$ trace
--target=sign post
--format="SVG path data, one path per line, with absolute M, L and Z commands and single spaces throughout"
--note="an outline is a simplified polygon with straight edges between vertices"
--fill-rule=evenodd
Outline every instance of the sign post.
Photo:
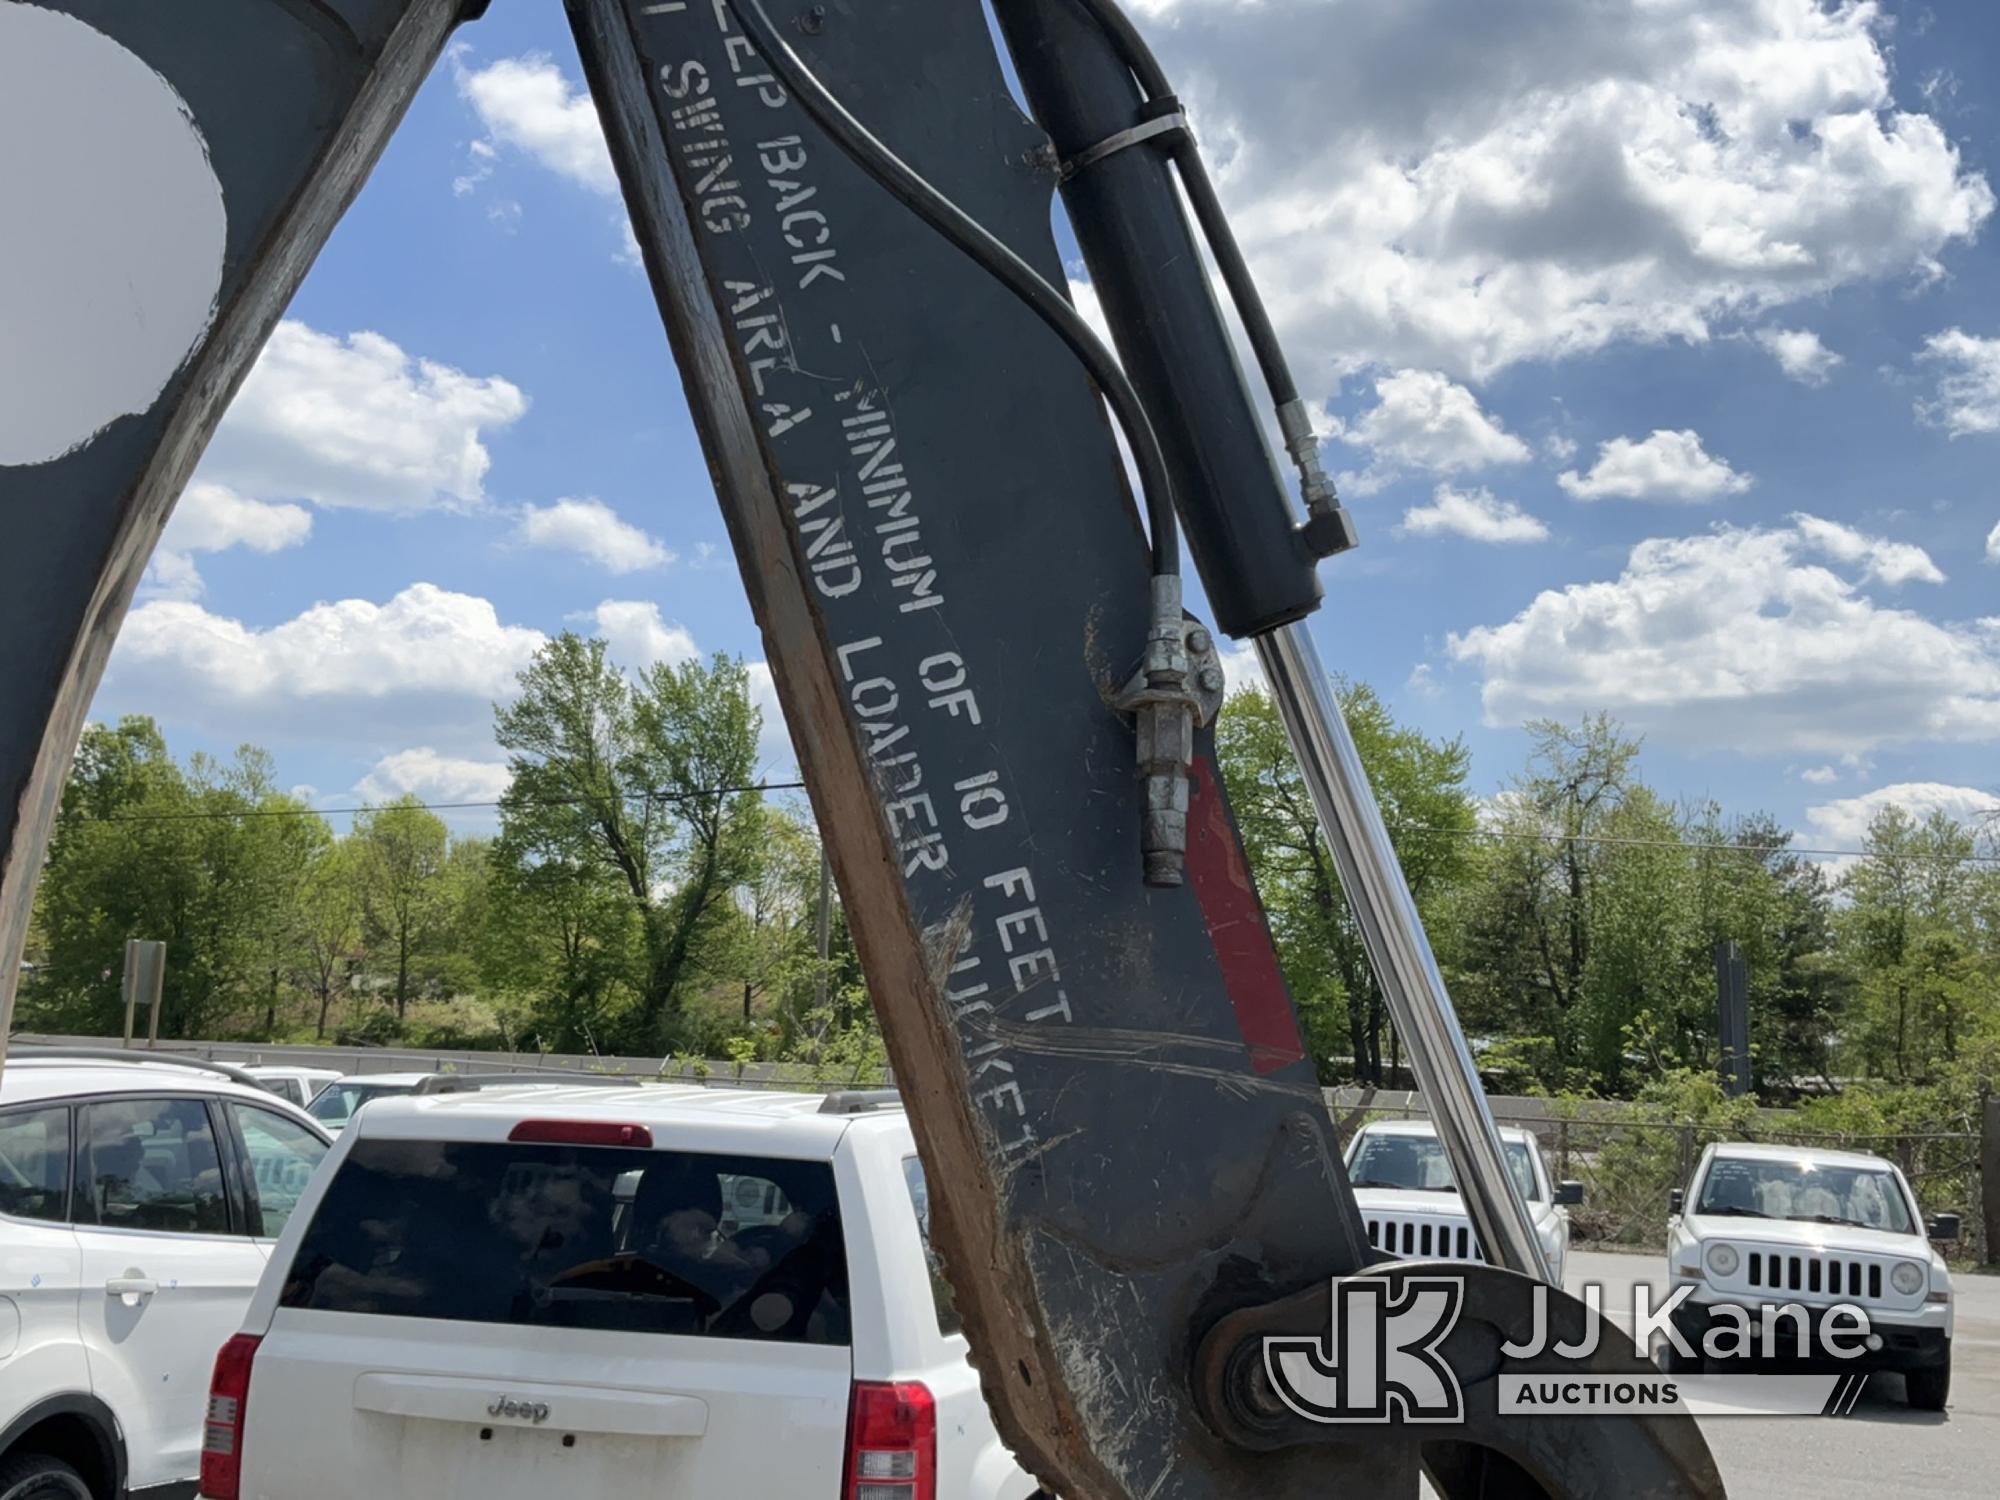
M 129 939 L 125 946 L 122 991 L 125 1005 L 124 1014 L 123 1045 L 129 1049 L 134 1041 L 136 1008 L 142 999 L 149 1009 L 148 1048 L 157 1047 L 160 1005 L 163 992 L 166 950 L 164 941 Z

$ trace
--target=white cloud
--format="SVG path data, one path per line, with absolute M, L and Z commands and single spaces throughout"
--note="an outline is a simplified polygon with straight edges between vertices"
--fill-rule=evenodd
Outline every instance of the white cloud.
M 1913 581 L 1941 584 L 1947 580 L 1925 550 L 1912 544 L 1900 543 L 1858 532 L 1839 523 L 1796 512 L 1790 518 L 1809 546 L 1840 562 L 1859 566 L 1864 576 L 1893 587 Z
M 1419 697 L 1430 698 L 1438 697 L 1443 692 L 1443 686 L 1438 682 L 1431 664 L 1421 661 L 1413 669 L 1406 682 L 1407 689 Z
M 1799 773 L 1801 780 L 1810 785 L 1820 786 L 1831 785 L 1838 781 L 1840 774 L 1838 769 L 1830 765 L 1821 765 L 1804 770 Z
M 1894 804 L 1919 821 L 1940 810 L 1961 824 L 1974 827 L 2000 811 L 2000 796 L 1975 788 L 1932 782 L 1892 784 L 1860 795 L 1807 808 L 1806 819 L 1812 828 L 1814 841 L 1833 848 L 1861 849 L 1872 821 L 1883 810 Z
M 1551 433 L 1544 441 L 1544 448 L 1549 457 L 1558 462 L 1567 463 L 1574 458 L 1578 450 L 1578 445 L 1574 439 L 1562 433 Z
M 1820 548 L 1798 526 L 1769 529 L 1721 527 L 1706 535 L 1640 542 L 1618 578 L 1545 591 L 1511 620 L 1451 636 L 1452 657 L 1482 666 L 1485 718 L 1494 725 L 1606 710 L 1659 738 L 1706 749 L 1731 748 L 1751 754 L 1861 754 L 1887 744 L 2000 740 L 2000 618 L 1953 624 L 1877 603 L 1852 579 L 1815 560 Z
M 522 418 L 529 402 L 519 388 L 501 377 L 477 377 L 430 359 L 412 357 L 394 342 L 374 332 L 355 332 L 343 340 L 291 319 L 280 323 L 230 407 L 203 462 L 203 473 L 244 493 L 277 499 L 307 499 L 328 506 L 409 512 L 442 504 L 470 506 L 484 502 L 483 481 L 492 461 L 484 439 Z
M 355 795 L 366 802 L 381 803 L 411 794 L 430 804 L 485 803 L 497 801 L 510 783 L 510 773 L 505 762 L 448 755 L 426 746 L 397 751 L 379 758 L 355 786 Z
M 2000 523 L 1997 523 L 1986 539 L 1986 557 L 1989 562 L 2000 563 Z
M 239 545 L 265 555 L 300 545 L 311 535 L 312 514 L 299 505 L 261 501 L 242 496 L 226 486 L 198 479 L 190 484 L 177 503 L 162 541 L 162 547 L 179 552 L 219 552 Z
M 1703 503 L 1750 488 L 1752 477 L 1737 472 L 1725 461 L 1707 454 L 1695 431 L 1658 429 L 1639 443 L 1622 436 L 1600 445 L 1596 462 L 1587 475 L 1565 470 L 1557 479 L 1562 489 L 1577 500 L 1592 501 L 1608 498 Z
M 1379 377 L 1374 384 L 1379 403 L 1350 424 L 1335 423 L 1332 434 L 1349 445 L 1370 449 L 1373 461 L 1364 473 L 1341 475 L 1342 488 L 1360 496 L 1378 491 L 1405 469 L 1451 474 L 1525 461 L 1532 455 L 1528 445 L 1486 414 L 1471 391 L 1437 372 L 1404 369 Z
M 1068 292 L 1079 315 L 1105 345 L 1115 350 L 1115 346 L 1099 295 L 1091 281 L 1073 273 L 1068 280 Z
M 681 625 L 664 622 L 657 602 L 606 600 L 577 619 L 579 623 L 587 623 L 607 644 L 614 663 L 636 672 L 656 664 L 679 665 L 702 655 L 691 633 Z
M 776 691 L 773 673 L 767 661 L 754 661 L 747 664 L 751 701 L 762 713 L 762 726 L 758 748 L 759 777 L 768 780 L 798 780 L 798 769 L 783 710 Z
M 536 51 L 477 67 L 468 66 L 469 46 L 455 46 L 451 55 L 459 93 L 476 115 L 486 135 L 469 145 L 470 167 L 451 184 L 455 196 L 469 196 L 494 177 L 504 149 L 520 153 L 542 168 L 599 197 L 614 200 L 620 191 L 615 169 L 593 101 L 581 84 L 572 84 L 552 58 Z M 611 259 L 629 269 L 640 269 L 644 262 L 634 228 L 621 204 L 612 215 L 618 238 Z M 488 217 L 511 232 L 522 216 L 522 204 L 507 198 L 489 206 Z
M 530 546 L 577 553 L 615 575 L 663 567 L 675 561 L 676 554 L 651 535 L 620 518 L 615 511 L 597 499 L 587 498 L 562 498 L 545 507 L 526 506 L 518 530 L 519 538 Z
M 1944 429 L 1951 438 L 2000 432 L 2000 338 L 1978 337 L 1955 327 L 1927 338 L 1920 359 L 1946 368 L 1939 377 L 1933 399 L 1917 401 L 1916 408 L 1920 421 Z
M 240 546 L 264 555 L 304 544 L 312 529 L 312 514 L 302 506 L 258 501 L 239 494 L 223 485 L 198 479 L 190 484 L 176 505 L 148 572 L 149 593 L 186 600 L 199 597 L 204 587 L 193 554 L 219 552 Z
M 1224 672 L 1226 692 L 1231 694 L 1243 690 L 1264 690 L 1269 687 L 1254 645 L 1249 642 L 1220 638 L 1218 642 L 1218 656 Z
M 1513 502 L 1500 500 L 1485 488 L 1459 492 L 1446 483 L 1437 485 L 1431 505 L 1407 509 L 1400 530 L 1417 535 L 1454 534 L 1484 543 L 1523 543 L 1541 541 L 1549 535 L 1546 525 Z
M 271 627 L 254 626 L 179 599 L 144 602 L 126 618 L 109 669 L 109 680 L 171 709 L 174 718 L 238 738 L 376 744 L 388 736 L 405 746 L 415 736 L 450 735 L 453 748 L 490 745 L 488 704 L 513 694 L 516 675 L 545 641 L 540 631 L 503 623 L 489 600 L 417 582 L 382 604 L 356 598 L 318 604 Z
M 1824 385 L 1836 368 L 1844 362 L 1842 357 L 1827 348 L 1813 331 L 1767 327 L 1756 331 L 1753 336 L 1756 342 L 1772 356 L 1787 377 L 1810 386 Z
M 495 143 L 523 151 L 544 167 L 596 193 L 608 196 L 618 191 L 617 178 L 597 113 L 587 91 L 572 86 L 549 55 L 538 53 L 501 59 L 481 68 L 467 68 L 461 51 L 454 56 L 459 93 L 473 108 L 490 138 L 473 146 L 476 180 L 479 164 L 490 168 Z
M 1479 380 L 1520 361 L 1580 354 L 1623 340 L 1707 339 L 1713 322 L 1753 317 L 1871 277 L 1935 278 L 1942 252 L 1973 237 L 1995 202 L 1935 117 L 1896 104 L 1886 45 L 1892 21 L 1879 4 L 1811 0 L 1669 0 L 1607 5 L 1598 0 L 1408 0 L 1392 5 L 1327 4 L 1325 0 L 1147 0 L 1152 35 L 1216 162 L 1221 191 L 1300 368 L 1339 374 L 1372 364 L 1439 369 Z

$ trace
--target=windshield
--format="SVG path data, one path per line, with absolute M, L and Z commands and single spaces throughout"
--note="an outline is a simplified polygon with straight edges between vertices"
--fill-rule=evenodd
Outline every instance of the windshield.
M 1915 1233 L 1906 1197 L 1889 1169 L 1795 1161 L 1719 1158 L 1714 1160 L 1702 1187 L 1696 1213 L 1844 1224 L 1899 1233 Z
M 1437 1137 L 1364 1131 L 1349 1164 L 1348 1173 L 1351 1185 L 1409 1190 L 1456 1192 L 1446 1153 Z M 1508 1169 L 1522 1198 L 1530 1202 L 1542 1201 L 1530 1150 L 1525 1141 L 1503 1140 L 1503 1149 Z
M 411 1084 L 373 1084 L 349 1081 L 332 1083 L 310 1103 L 307 1111 L 311 1116 L 336 1129 L 346 1124 L 362 1104 L 373 1098 L 415 1093 L 415 1086 Z

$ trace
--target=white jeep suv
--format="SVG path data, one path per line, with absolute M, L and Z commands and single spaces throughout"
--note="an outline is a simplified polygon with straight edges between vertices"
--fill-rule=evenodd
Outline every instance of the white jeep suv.
M 1430 1121 L 1374 1121 L 1357 1131 L 1346 1152 L 1347 1174 L 1371 1244 L 1397 1258 L 1481 1261 L 1485 1259 L 1453 1180 L 1447 1154 Z M 1555 1285 L 1561 1285 L 1570 1239 L 1569 1206 L 1582 1202 L 1581 1183 L 1552 1182 L 1534 1134 L 1520 1127 L 1500 1130 L 1505 1161 L 1547 1258 Z
M 1949 1397 L 1954 1316 L 1953 1289 L 1946 1261 L 1930 1241 L 1957 1237 L 1957 1216 L 1942 1215 L 1928 1226 L 1905 1177 L 1893 1163 L 1871 1155 L 1781 1145 L 1711 1144 L 1697 1164 L 1689 1190 L 1673 1192 L 1667 1249 L 1670 1289 L 1692 1288 L 1672 1319 L 1692 1354 L 1682 1354 L 1670 1340 L 1661 1349 L 1668 1370 L 1719 1367 L 1715 1352 L 1737 1352 L 1740 1319 L 1717 1309 L 1799 1305 L 1819 1325 L 1807 1331 L 1808 1362 L 1832 1368 L 1901 1371 L 1912 1407 L 1942 1412 Z M 1825 1354 L 1820 1331 L 1835 1307 L 1859 1308 L 1868 1325 L 1861 1354 L 1843 1362 Z M 1795 1315 L 1777 1321 L 1773 1348 L 1796 1361 L 1800 1319 Z M 1852 1321 L 1842 1320 L 1840 1332 L 1851 1336 Z
M 554 1495 L 829 1496 L 864 1500 L 1027 1500 L 1036 1488 L 998 1440 L 926 1239 L 928 1199 L 908 1123 L 890 1099 L 654 1086 L 544 1086 L 381 1098 L 353 1117 L 277 1248 L 242 1329 L 216 1360 L 201 1490 L 211 1500 L 315 1500 L 334 1494 L 417 1500 L 445 1493 L 518 1500 Z
M 275 1240 L 329 1146 L 315 1123 L 227 1066 L 165 1056 L 18 1048 L 0 1073 L 0 1495 L 12 1500 L 107 1500 L 190 1492 L 199 1468 L 209 1374 L 216 1352 L 239 1326 Z

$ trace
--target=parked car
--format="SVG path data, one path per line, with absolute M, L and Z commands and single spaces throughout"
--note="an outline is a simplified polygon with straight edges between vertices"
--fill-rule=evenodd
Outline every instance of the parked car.
M 316 1500 L 331 1494 L 392 1498 L 477 1493 L 484 1500 L 538 1500 L 546 1494 L 824 1495 L 856 1500 L 1027 1500 L 1036 1488 L 998 1440 L 927 1239 L 928 1195 L 907 1120 L 894 1103 L 670 1086 L 544 1085 L 387 1098 L 356 1114 L 277 1248 L 242 1328 L 216 1359 L 201 1493 L 213 1500 Z
M 229 1066 L 150 1054 L 65 1055 L 22 1048 L 12 1054 L 0 1079 L 0 1368 L 0 1493 L 12 1500 L 111 1500 L 190 1487 L 199 1469 L 208 1376 L 216 1352 L 239 1326 L 271 1250 L 330 1145 L 319 1125 Z
M 1754 1310 L 1772 1304 L 1800 1304 L 1818 1316 L 1839 1305 L 1858 1307 L 1869 1321 L 1867 1347 L 1857 1359 L 1829 1362 L 1850 1370 L 1901 1371 L 1909 1403 L 1919 1410 L 1942 1411 L 1949 1401 L 1955 1300 L 1947 1262 L 1931 1242 L 1958 1238 L 1958 1216 L 1942 1215 L 1927 1224 L 1899 1167 L 1873 1155 L 1793 1147 L 1734 1143 L 1709 1146 L 1697 1165 L 1689 1189 L 1673 1191 L 1667 1249 L 1670 1287 L 1693 1287 L 1673 1321 L 1696 1355 L 1688 1360 L 1669 1342 L 1662 1349 L 1662 1363 L 1671 1371 L 1707 1365 L 1703 1342 L 1725 1304 Z M 1782 1345 L 1796 1354 L 1795 1336 Z
M 385 1073 L 342 1076 L 328 1083 L 307 1106 L 307 1112 L 334 1136 L 339 1136 L 360 1108 L 374 1099 L 411 1095 L 436 1075 L 425 1073 Z
M 1430 1121 L 1374 1121 L 1357 1131 L 1346 1152 L 1347 1173 L 1372 1246 L 1399 1258 L 1428 1258 L 1482 1262 L 1486 1260 L 1454 1183 L 1447 1154 Z M 1581 1183 L 1552 1181 L 1535 1136 L 1523 1128 L 1504 1128 L 1500 1133 L 1505 1161 L 1527 1209 L 1556 1283 L 1561 1284 L 1570 1240 L 1569 1207 L 1582 1202 Z
M 260 1086 L 302 1108 L 307 1106 L 328 1086 L 342 1076 L 338 1070 L 300 1066 L 259 1064 L 245 1066 L 244 1071 L 256 1079 Z

